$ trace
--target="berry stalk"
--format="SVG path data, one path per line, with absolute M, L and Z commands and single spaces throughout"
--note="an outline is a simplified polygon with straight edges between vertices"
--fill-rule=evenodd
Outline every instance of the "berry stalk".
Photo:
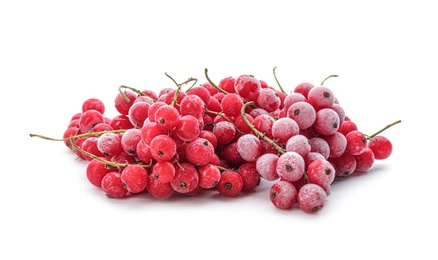
M 375 133 L 366 137 L 368 138 L 366 139 L 370 140 L 374 137 L 381 133 L 387 129 L 397 124 L 401 123 L 401 120 L 398 120 L 386 126 L 380 130 Z
M 208 82 L 219 91 L 224 94 L 226 95 L 229 94 L 229 93 L 218 86 L 209 78 L 208 74 L 208 70 L 209 69 L 205 68 L 205 75 Z
M 241 109 L 241 114 L 244 121 L 258 137 L 260 137 L 264 140 L 272 145 L 278 152 L 282 154 L 286 152 L 286 150 L 281 147 L 274 142 L 274 141 L 269 138 L 264 134 L 257 130 L 249 121 L 246 116 L 245 109 L 247 106 L 254 105 L 254 103 L 255 102 L 251 101 L 244 104 Z
M 334 74 L 332 75 L 330 75 L 325 78 L 321 83 L 320 85 L 322 86 L 325 82 L 327 80 L 330 78 L 334 77 L 338 77 L 338 75 Z
M 277 69 L 276 65 L 273 69 L 273 73 L 275 80 L 281 91 L 285 94 L 287 94 L 282 87 L 279 82 L 276 76 L 275 70 Z

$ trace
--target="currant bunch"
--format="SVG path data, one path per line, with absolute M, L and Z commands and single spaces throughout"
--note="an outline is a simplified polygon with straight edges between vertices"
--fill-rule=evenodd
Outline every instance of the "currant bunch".
M 392 146 L 390 140 L 379 133 L 401 121 L 396 121 L 373 135 L 365 135 L 348 116 L 331 90 L 323 85 L 325 80 L 336 75 L 329 76 L 318 86 L 306 82 L 297 85 L 291 93 L 286 93 L 277 80 L 274 67 L 274 74 L 279 90 L 252 75 L 244 74 L 237 77 L 225 77 L 216 85 L 205 70 L 206 82 L 197 85 L 197 79 L 190 78 L 180 84 L 167 74 L 176 87 L 163 88 L 157 93 L 151 90 L 140 90 L 126 86 L 120 86 L 113 103 L 119 114 L 108 118 L 105 113 L 105 104 L 97 98 L 91 98 L 82 102 L 82 109 L 71 117 L 62 138 L 57 139 L 31 134 L 44 139 L 62 141 L 77 157 L 88 162 L 85 175 L 91 184 L 102 189 L 109 198 L 120 198 L 145 193 L 156 199 L 166 199 L 175 195 L 194 196 L 206 191 L 214 191 L 226 197 L 237 197 L 241 192 L 250 193 L 255 192 L 261 181 L 272 182 L 269 195 L 273 205 L 280 209 L 291 209 L 295 204 L 306 213 L 314 213 L 323 208 L 330 193 L 331 185 L 336 178 L 345 178 L 356 172 L 365 172 L 370 169 L 376 160 L 382 160 L 391 156 Z M 185 91 L 181 87 L 193 82 Z

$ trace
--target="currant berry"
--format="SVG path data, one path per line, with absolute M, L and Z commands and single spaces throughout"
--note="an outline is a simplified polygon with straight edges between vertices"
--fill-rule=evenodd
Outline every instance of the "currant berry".
M 199 181 L 199 177 L 197 169 L 191 164 L 189 163 L 180 163 L 179 165 L 175 167 L 175 174 L 174 178 L 170 181 L 170 184 L 175 191 L 182 194 L 190 192 L 194 190 L 198 185 Z
M 316 184 L 309 183 L 302 186 L 298 192 L 297 198 L 297 202 L 299 206 L 304 212 L 309 213 L 315 213 L 321 210 L 325 206 L 327 199 L 326 193 L 323 188 Z
M 220 171 L 215 165 L 211 164 L 207 164 L 198 168 L 199 180 L 199 184 L 202 188 L 207 189 L 211 189 L 215 187 L 218 183 L 221 177 L 221 175 Z
M 134 164 L 132 164 L 127 166 L 122 170 L 121 174 L 121 178 L 123 185 L 129 192 L 134 193 L 139 193 L 145 190 L 147 186 L 148 182 L 148 174 L 147 170 L 140 165 Z
M 242 191 L 243 187 L 243 181 L 241 176 L 235 171 L 229 170 L 225 170 L 227 171 L 222 172 L 221 177 L 217 185 L 215 186 L 219 193 L 220 194 L 226 197 L 235 197 Z
M 117 172 L 113 171 L 108 173 L 102 178 L 101 187 L 108 197 L 113 198 L 122 198 L 128 195 L 128 191 L 124 186 L 121 178 L 121 174 Z
M 368 141 L 368 147 L 373 151 L 376 160 L 381 160 L 386 159 L 391 155 L 392 151 L 392 145 L 391 141 L 387 138 L 383 136 L 376 136 L 372 138 L 372 139 Z
M 280 209 L 291 209 L 292 207 L 296 202 L 298 193 L 297 190 L 294 185 L 290 182 L 284 180 L 280 180 L 271 186 L 270 191 L 270 200 L 274 206 Z
M 173 159 L 176 153 L 176 144 L 175 142 L 172 138 L 167 135 L 159 135 L 155 137 L 151 140 L 150 147 L 150 151 L 153 158 L 158 161 L 169 161 Z

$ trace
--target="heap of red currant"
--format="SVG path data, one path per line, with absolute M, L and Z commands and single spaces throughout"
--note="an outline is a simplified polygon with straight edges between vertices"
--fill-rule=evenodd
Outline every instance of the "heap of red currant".
M 244 74 L 235 78 L 225 77 L 216 85 L 209 77 L 205 68 L 206 82 L 196 85 L 197 79 L 190 78 L 180 84 L 167 74 L 176 87 L 161 89 L 159 93 L 149 90 L 141 90 L 121 85 L 115 97 L 114 105 L 119 114 L 111 118 L 105 115 L 105 105 L 100 99 L 91 98 L 82 103 L 82 110 L 71 117 L 62 138 L 57 139 L 35 134 L 30 137 L 61 141 L 78 157 L 88 162 L 85 175 L 91 184 L 102 189 L 109 198 L 122 198 L 144 193 L 161 200 L 177 195 L 194 196 L 209 189 L 227 197 L 236 197 L 243 192 L 248 193 L 255 192 L 261 181 L 273 182 L 269 194 L 270 200 L 275 207 L 286 210 L 296 205 L 306 213 L 315 213 L 323 208 L 330 193 L 331 185 L 336 178 L 345 178 L 356 172 L 365 172 L 372 167 L 374 161 L 388 158 L 392 151 L 391 141 L 379 133 L 402 121 L 398 120 L 372 135 L 365 135 L 348 116 L 331 90 L 323 85 L 326 79 L 338 75 L 330 75 L 318 86 L 306 82 L 297 85 L 291 93 L 285 93 L 277 79 L 278 89 L 251 75 Z

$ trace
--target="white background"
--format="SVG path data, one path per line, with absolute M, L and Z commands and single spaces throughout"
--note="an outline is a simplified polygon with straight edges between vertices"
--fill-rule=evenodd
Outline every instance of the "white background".
M 436 26 L 438 19 L 431 1 L 222 1 L 1 1 L 0 6 L 0 27 L 1 139 L 2 161 L 0 199 L 0 259 L 92 259 L 207 259 L 244 259 L 313 258 L 362 259 L 379 258 L 436 259 L 437 209 L 436 125 L 437 51 Z M 383 134 L 393 142 L 394 150 L 390 158 L 377 162 L 368 173 L 333 184 L 332 192 L 324 209 L 315 215 L 306 214 L 296 208 L 286 211 L 276 209 L 269 200 L 270 182 L 263 182 L 256 192 L 229 199 L 208 192 L 193 198 L 176 197 L 167 201 L 158 201 L 146 196 L 118 200 L 106 198 L 103 192 L 89 184 L 85 175 L 86 162 L 76 160 L 63 144 L 29 137 L 30 133 L 61 137 L 72 115 L 80 111 L 82 102 L 91 97 L 99 98 L 107 105 L 106 116 L 115 117 L 114 98 L 120 85 L 153 90 L 174 86 L 164 73 L 168 73 L 180 82 L 190 77 L 196 77 L 199 83 L 205 82 L 204 69 L 208 67 L 211 78 L 217 83 L 222 77 L 251 74 L 277 88 L 272 72 L 274 65 L 281 84 L 288 92 L 304 80 L 318 85 L 329 74 L 340 74 L 324 84 L 332 89 L 349 116 L 364 133 L 371 134 L 399 118 L 403 122 Z

